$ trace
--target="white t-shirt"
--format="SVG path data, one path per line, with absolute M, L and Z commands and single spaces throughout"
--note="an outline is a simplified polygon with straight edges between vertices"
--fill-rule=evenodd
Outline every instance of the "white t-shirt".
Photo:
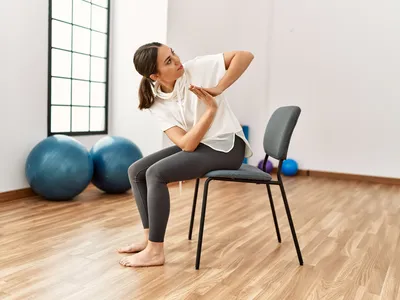
M 184 64 L 184 74 L 176 81 L 173 92 L 169 93 L 163 93 L 159 85 L 156 84 L 154 89 L 155 99 L 154 103 L 149 110 L 158 120 L 161 130 L 164 131 L 172 127 L 177 126 L 188 132 L 199 120 L 208 107 L 193 93 L 188 89 L 190 84 L 202 87 L 215 87 L 219 82 L 226 72 L 224 58 L 222 52 L 220 54 L 201 56 L 188 61 Z M 239 136 L 246 144 L 245 157 L 249 157 L 253 155 L 252 150 L 243 132 L 241 125 L 232 111 L 226 99 L 224 93 L 215 97 L 218 108 L 213 121 L 209 129 L 200 142 L 218 151 L 228 152 L 234 147 L 235 135 Z

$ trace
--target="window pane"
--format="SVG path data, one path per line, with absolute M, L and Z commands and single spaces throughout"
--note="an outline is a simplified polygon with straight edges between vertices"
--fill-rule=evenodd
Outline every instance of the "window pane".
M 72 19 L 71 17 L 72 15 L 72 0 L 52 0 L 52 18 L 58 19 L 64 21 L 71 23 Z
M 69 132 L 70 130 L 70 107 L 64 107 L 52 106 L 51 111 L 51 132 Z
M 75 105 L 89 105 L 89 82 L 83 81 L 73 80 L 72 83 L 72 104 Z
M 106 57 L 107 36 L 104 34 L 92 31 L 92 35 L 91 54 L 97 56 Z
M 91 106 L 105 106 L 105 84 L 99 83 L 91 83 L 91 93 L 90 97 L 91 101 Z
M 107 9 L 102 8 L 97 6 L 92 6 L 92 29 L 97 30 L 103 32 L 107 32 Z
M 52 75 L 54 76 L 71 77 L 71 53 L 69 52 L 60 50 L 52 49 Z
M 50 133 L 56 133 L 104 131 L 107 121 L 106 111 L 107 67 L 108 18 L 109 0 L 50 0 L 51 6 L 51 42 L 50 81 L 50 125 Z
M 75 53 L 73 53 L 73 78 L 89 80 L 90 59 L 90 57 L 88 56 Z
M 53 20 L 52 23 L 52 42 L 52 47 L 60 48 L 68 50 L 71 50 L 71 25 L 57 21 Z
M 71 80 L 67 79 L 52 78 L 51 85 L 51 104 L 59 104 L 68 105 L 70 104 L 71 84 Z
M 90 54 L 90 30 L 75 26 L 74 25 L 73 32 L 73 51 L 89 54 Z
M 105 108 L 91 108 L 90 123 L 90 130 L 93 131 L 104 131 L 105 129 Z
M 90 28 L 90 12 L 91 4 L 81 0 L 74 0 L 73 7 L 73 22 L 74 24 Z
M 106 74 L 105 70 L 106 64 L 106 60 L 104 59 L 92 57 L 91 60 L 91 80 L 94 81 L 98 81 L 105 82 L 106 80 Z
M 108 7 L 108 0 L 92 0 L 92 3 L 95 4 L 105 7 Z
M 88 131 L 89 129 L 89 108 L 87 107 L 73 107 L 72 110 L 72 131 L 76 132 L 77 131 Z

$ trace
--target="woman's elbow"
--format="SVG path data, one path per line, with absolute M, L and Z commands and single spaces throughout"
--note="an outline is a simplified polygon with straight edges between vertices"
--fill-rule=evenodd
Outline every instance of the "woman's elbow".
M 197 145 L 192 144 L 188 143 L 184 145 L 182 145 L 181 149 L 186 152 L 194 152 L 196 150 L 197 146 Z
M 244 56 L 250 59 L 250 60 L 254 59 L 254 55 L 253 53 L 249 51 L 243 51 L 245 50 L 239 52 L 244 58 Z
M 194 152 L 196 148 L 194 147 L 186 146 L 182 148 L 183 151 L 188 152 Z

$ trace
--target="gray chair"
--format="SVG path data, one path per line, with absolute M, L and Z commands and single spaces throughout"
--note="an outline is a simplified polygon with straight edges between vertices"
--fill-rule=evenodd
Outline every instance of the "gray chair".
M 303 265 L 303 260 L 292 218 L 286 195 L 281 175 L 281 170 L 283 162 L 286 158 L 292 134 L 301 112 L 300 108 L 296 106 L 279 107 L 272 115 L 268 123 L 265 131 L 263 145 L 266 154 L 263 165 L 263 170 L 265 170 L 268 158 L 272 157 L 280 161 L 277 172 L 277 181 L 273 180 L 270 175 L 254 166 L 244 164 L 237 170 L 217 170 L 209 172 L 202 177 L 207 178 L 204 185 L 203 199 L 200 224 L 198 240 L 198 246 L 196 260 L 196 269 L 199 269 L 206 209 L 209 184 L 212 180 L 241 182 L 259 184 L 265 184 L 267 189 L 278 241 L 280 244 L 281 238 L 279 228 L 274 206 L 270 185 L 279 185 L 295 246 L 300 265 Z M 188 239 L 191 240 L 200 178 L 197 178 L 195 187 Z

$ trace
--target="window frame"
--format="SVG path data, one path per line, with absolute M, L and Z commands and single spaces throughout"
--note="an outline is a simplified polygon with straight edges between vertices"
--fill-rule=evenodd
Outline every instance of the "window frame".
M 71 79 L 71 87 L 70 104 L 68 105 L 52 104 L 52 77 L 61 78 L 58 76 L 52 76 L 52 49 L 59 49 L 52 46 L 52 21 L 53 19 L 52 14 L 53 0 L 49 0 L 48 27 L 48 79 L 47 86 L 48 84 L 47 94 L 47 136 L 57 135 L 80 136 L 101 135 L 108 134 L 109 128 L 109 122 L 108 118 L 109 108 L 109 89 L 110 55 L 110 22 L 111 0 L 107 0 L 107 8 L 93 3 L 91 0 L 80 0 L 96 6 L 107 9 L 107 32 L 102 34 L 106 34 L 106 57 L 102 59 L 106 59 L 105 82 L 101 82 L 105 84 L 104 107 L 105 118 L 104 121 L 104 130 L 98 131 L 90 131 L 90 107 L 97 107 L 91 105 L 89 96 L 89 105 L 72 105 L 72 82 L 74 79 L 72 72 L 72 53 L 79 53 L 81 52 L 73 51 L 72 47 L 71 50 L 65 50 L 71 52 L 71 77 L 66 79 Z M 51 132 L 51 114 L 52 106 L 68 106 L 71 108 L 70 119 L 70 131 L 61 132 Z M 73 124 L 72 123 L 72 107 L 85 107 L 89 108 L 89 127 L 88 131 L 72 131 Z M 72 23 L 61 21 L 71 25 L 72 30 L 75 25 L 82 28 L 87 28 L 74 24 L 72 19 Z M 99 81 L 88 79 L 83 81 L 91 83 Z M 73 15 L 74 0 L 71 0 L 72 4 L 72 18 Z M 84 54 L 90 57 L 99 57 L 91 54 Z M 92 27 L 87 29 L 93 31 Z M 71 35 L 71 40 L 73 39 L 73 35 Z

